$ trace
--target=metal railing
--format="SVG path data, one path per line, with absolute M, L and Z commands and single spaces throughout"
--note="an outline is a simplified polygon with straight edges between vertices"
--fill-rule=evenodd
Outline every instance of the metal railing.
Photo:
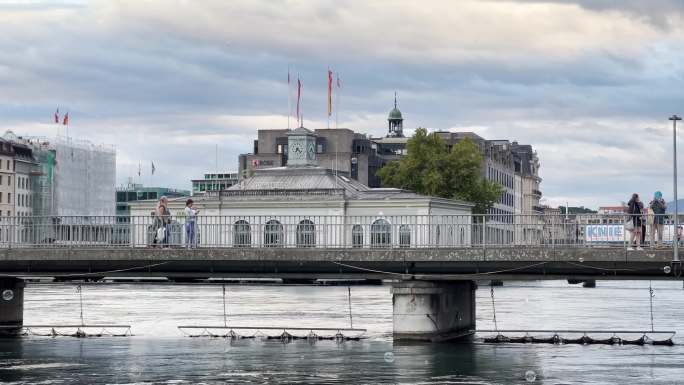
M 533 247 L 630 247 L 629 239 L 632 233 L 626 230 L 626 222 L 633 222 L 631 216 L 586 214 L 580 215 L 499 215 L 356 215 L 339 216 L 331 215 L 200 216 L 192 223 L 182 216 L 170 216 L 165 223 L 153 216 L 56 216 L 0 217 L 0 248 L 41 247 L 49 248 L 64 247 L 197 247 L 352 248 L 474 248 L 526 246 Z M 645 235 L 642 246 L 671 246 L 676 238 L 672 215 L 655 216 L 638 217 Z

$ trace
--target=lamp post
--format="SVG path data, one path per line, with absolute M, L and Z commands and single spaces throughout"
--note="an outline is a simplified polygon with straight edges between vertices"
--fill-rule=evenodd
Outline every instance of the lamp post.
M 673 122 L 673 172 L 674 194 L 674 209 L 675 213 L 674 217 L 673 260 L 675 262 L 679 262 L 678 249 L 678 241 L 677 237 L 679 225 L 678 222 L 678 207 L 677 184 L 677 149 L 676 140 L 677 136 L 676 131 L 676 122 L 683 119 L 675 114 L 668 118 L 670 120 Z

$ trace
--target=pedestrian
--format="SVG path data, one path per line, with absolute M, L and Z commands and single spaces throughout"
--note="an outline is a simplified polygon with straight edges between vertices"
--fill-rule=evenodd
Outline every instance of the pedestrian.
M 632 243 L 636 241 L 636 250 L 643 250 L 641 247 L 641 237 L 643 221 L 643 203 L 641 202 L 637 193 L 634 193 L 628 203 L 628 211 L 629 217 L 632 221 L 633 227 L 630 238 L 630 242 L 628 250 L 633 250 Z
M 171 216 L 170 212 L 168 208 L 168 199 L 166 196 L 162 196 L 159 200 L 157 206 L 155 214 L 155 226 L 156 230 L 155 234 L 156 240 L 156 244 L 160 245 L 164 248 L 169 248 L 169 237 L 170 233 L 168 224 L 169 225 L 171 221 Z
M 186 206 L 184 210 L 186 218 L 185 226 L 186 232 L 186 246 L 188 249 L 196 247 L 196 217 L 200 210 L 193 208 L 193 200 L 189 198 L 186 202 Z
M 681 227 L 683 226 L 678 226 L 676 234 L 677 242 L 678 246 L 679 245 L 681 244 L 681 240 L 683 237 L 684 229 Z
M 649 207 L 653 214 L 653 221 L 650 233 L 651 247 L 653 247 L 655 242 L 655 247 L 659 248 L 662 246 L 663 234 L 663 229 L 665 220 L 666 204 L 660 191 L 655 191 L 653 200 L 649 203 Z M 657 238 L 655 237 L 657 232 Z

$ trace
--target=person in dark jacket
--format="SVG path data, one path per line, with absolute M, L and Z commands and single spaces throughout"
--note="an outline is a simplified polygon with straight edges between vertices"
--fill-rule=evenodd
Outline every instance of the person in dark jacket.
M 637 250 L 642 250 L 641 245 L 641 237 L 643 221 L 643 203 L 641 202 L 637 193 L 633 193 L 632 197 L 628 203 L 628 214 L 632 221 L 633 227 L 630 238 L 630 242 L 628 250 L 634 250 L 632 247 L 632 243 L 636 241 Z
M 155 212 L 155 228 L 157 229 L 155 235 L 155 244 L 160 245 L 164 248 L 169 248 L 169 236 L 170 234 L 168 225 L 171 223 L 171 214 L 168 208 L 168 199 L 166 196 L 162 196 L 159 200 Z M 160 232 L 159 229 L 163 229 L 162 231 L 163 236 L 159 239 L 157 234 Z
M 650 236 L 651 247 L 658 247 L 658 248 L 662 246 L 663 232 L 664 223 L 665 221 L 666 203 L 660 191 L 655 192 L 653 200 L 649 204 L 650 209 L 653 211 L 653 223 L 651 227 Z M 657 238 L 655 237 L 657 232 Z

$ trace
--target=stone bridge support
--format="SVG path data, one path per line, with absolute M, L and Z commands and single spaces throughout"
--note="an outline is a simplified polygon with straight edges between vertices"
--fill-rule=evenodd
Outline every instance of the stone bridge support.
M 18 336 L 21 332 L 23 321 L 23 310 L 24 290 L 25 284 L 23 280 L 15 278 L 0 278 L 0 326 L 3 326 L 0 330 L 0 337 L 13 337 Z M 5 326 L 19 326 L 16 328 L 3 328 Z
M 476 311 L 475 291 L 477 286 L 474 281 L 459 281 L 441 282 L 419 281 L 401 281 L 393 284 L 392 290 L 393 300 L 393 332 L 395 340 L 415 340 L 435 342 L 470 337 L 475 329 Z

